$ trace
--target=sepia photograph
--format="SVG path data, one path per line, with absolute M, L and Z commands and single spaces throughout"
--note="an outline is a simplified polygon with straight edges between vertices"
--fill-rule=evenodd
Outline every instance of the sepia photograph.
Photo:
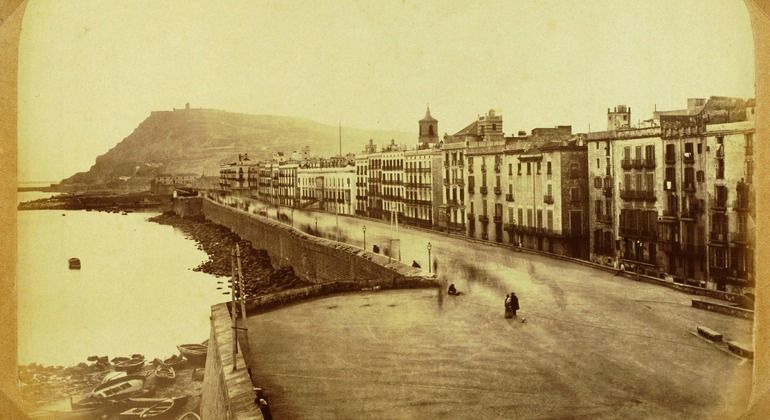
M 2 320 L 0 419 L 724 419 L 770 419 L 770 365 L 765 257 L 767 153 L 770 8 L 760 0 L 420 1 L 202 1 L 11 0 L 0 4 L 0 177 L 4 180 L 0 197 L 0 316 Z

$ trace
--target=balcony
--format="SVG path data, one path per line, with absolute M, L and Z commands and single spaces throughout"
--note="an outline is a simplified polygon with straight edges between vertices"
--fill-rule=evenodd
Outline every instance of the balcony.
M 475 214 L 471 213 L 469 213 L 466 215 L 469 222 L 471 222 L 475 221 Z
M 611 186 L 604 186 L 602 190 L 604 196 L 607 197 L 612 197 L 613 193 L 613 190 Z
M 554 199 L 552 195 L 544 195 L 544 203 L 548 204 L 552 204 L 554 203 Z
M 749 211 L 749 204 L 748 199 L 744 198 L 740 199 L 738 199 L 733 201 L 733 209 L 737 212 L 745 212 Z
M 487 223 L 489 222 L 489 218 L 488 215 L 483 215 L 479 216 L 479 221 L 482 223 Z
M 620 197 L 625 201 L 647 201 L 652 202 L 656 201 L 655 191 L 642 190 L 640 191 L 636 190 L 632 190 L 624 189 L 620 191 Z
M 676 163 L 676 161 L 675 154 L 671 153 L 667 153 L 665 156 L 665 163 L 668 165 L 672 165 Z
M 456 185 L 462 188 L 465 184 L 463 179 L 462 178 L 458 178 L 454 180 L 455 185 Z
M 668 209 L 668 208 L 663 210 L 662 215 L 665 218 L 677 218 L 678 216 L 678 210 L 676 209 Z
M 481 168 L 482 173 L 486 173 L 487 169 L 485 164 L 483 164 L 482 163 Z
M 695 183 L 691 181 L 685 181 L 683 185 L 683 190 L 687 192 L 695 192 Z
M 509 202 L 513 202 L 514 200 L 513 195 L 511 194 L 506 194 L 505 199 L 505 200 Z
M 726 210 L 726 201 L 718 201 L 720 200 L 713 202 L 711 209 L 712 211 L 717 212 L 725 212 Z
M 730 242 L 735 243 L 733 244 L 747 245 L 749 242 L 748 232 L 731 232 L 730 235 Z
M 712 231 L 709 235 L 710 244 L 725 245 L 727 244 L 728 240 L 728 235 L 724 232 Z
M 471 194 L 475 194 L 475 190 L 474 186 L 470 185 L 468 187 L 468 193 Z
M 497 186 L 495 188 L 494 186 L 494 191 L 495 195 L 499 195 L 498 196 L 502 194 L 502 190 L 501 187 Z
M 653 169 L 656 167 L 656 163 L 655 159 L 644 159 L 643 162 L 643 167 L 647 169 Z
M 683 162 L 686 164 L 693 164 L 695 159 L 694 158 L 694 154 L 691 152 L 684 152 L 683 157 Z
M 632 169 L 633 165 L 632 164 L 632 160 L 630 159 L 622 159 L 621 162 L 621 168 L 625 170 Z
M 493 217 L 493 222 L 497 224 L 501 224 L 502 222 L 502 216 L 497 216 L 497 215 Z
M 495 164 L 494 167 L 494 172 L 496 173 L 500 173 L 501 169 L 501 165 L 499 164 Z
M 621 225 L 619 231 L 621 237 L 634 238 L 649 240 L 656 240 L 657 236 L 657 231 L 655 228 L 649 229 L 643 229 L 625 228 Z
M 644 160 L 642 159 L 633 159 L 631 163 L 632 168 L 636 169 L 640 169 L 644 168 Z
M 484 195 L 488 194 L 488 187 L 486 186 L 481 186 L 480 188 L 480 192 L 483 196 Z
M 468 169 L 468 173 L 471 174 L 475 173 L 474 172 L 473 166 L 471 165 L 469 165 Z

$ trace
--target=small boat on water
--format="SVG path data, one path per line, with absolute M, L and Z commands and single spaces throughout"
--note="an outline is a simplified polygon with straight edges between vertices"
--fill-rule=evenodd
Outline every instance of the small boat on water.
M 172 381 L 176 378 L 176 374 L 173 367 L 170 367 L 161 365 L 157 367 L 155 371 L 155 375 L 158 379 L 162 381 Z
M 115 370 L 120 371 L 125 371 L 129 373 L 136 372 L 143 367 L 145 362 L 143 358 L 137 358 L 118 362 L 114 364 Z
M 81 267 L 81 263 L 79 259 L 77 258 L 70 258 L 68 261 L 70 270 L 71 269 L 80 269 Z
M 155 403 L 148 407 L 134 407 L 120 413 L 120 418 L 154 418 L 163 416 L 173 411 L 180 408 L 185 404 L 181 403 L 177 403 L 174 399 L 168 398 Z
M 144 375 L 127 375 L 126 376 L 113 379 L 99 385 L 92 390 L 92 395 L 97 398 L 102 398 L 106 399 L 118 397 L 119 396 L 124 397 L 142 392 L 146 378 Z
M 177 346 L 177 347 L 180 352 L 183 356 L 189 360 L 205 360 L 209 348 L 205 345 L 199 344 L 185 344 Z

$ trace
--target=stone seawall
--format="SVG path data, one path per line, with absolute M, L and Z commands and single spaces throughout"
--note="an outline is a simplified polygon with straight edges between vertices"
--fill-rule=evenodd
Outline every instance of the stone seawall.
M 387 257 L 362 250 L 357 247 L 309 235 L 273 220 L 219 204 L 207 199 L 203 199 L 203 213 L 206 218 L 229 229 L 251 243 L 254 248 L 266 250 L 274 267 L 291 266 L 298 277 L 310 283 L 355 282 L 364 287 L 376 286 L 391 287 L 395 284 L 402 283 L 409 279 L 421 279 L 432 278 L 421 270 L 396 261 L 389 262 Z

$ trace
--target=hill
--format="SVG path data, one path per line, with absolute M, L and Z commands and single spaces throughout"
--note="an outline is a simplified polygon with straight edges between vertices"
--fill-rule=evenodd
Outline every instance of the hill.
M 80 172 L 62 181 L 63 186 L 118 186 L 122 184 L 143 185 L 158 173 L 181 172 L 211 175 L 216 175 L 220 164 L 235 159 L 239 153 L 248 153 L 251 158 L 262 159 L 269 158 L 277 151 L 291 152 L 307 146 L 313 154 L 324 156 L 336 154 L 339 147 L 338 127 L 319 123 L 305 118 L 235 113 L 210 109 L 176 109 L 172 111 L 155 111 L 135 128 L 132 133 L 107 152 L 97 158 L 95 164 L 86 172 Z M 412 143 L 416 141 L 416 133 L 350 128 L 342 127 L 343 153 L 360 151 L 370 138 L 380 145 L 394 139 L 399 143 Z

